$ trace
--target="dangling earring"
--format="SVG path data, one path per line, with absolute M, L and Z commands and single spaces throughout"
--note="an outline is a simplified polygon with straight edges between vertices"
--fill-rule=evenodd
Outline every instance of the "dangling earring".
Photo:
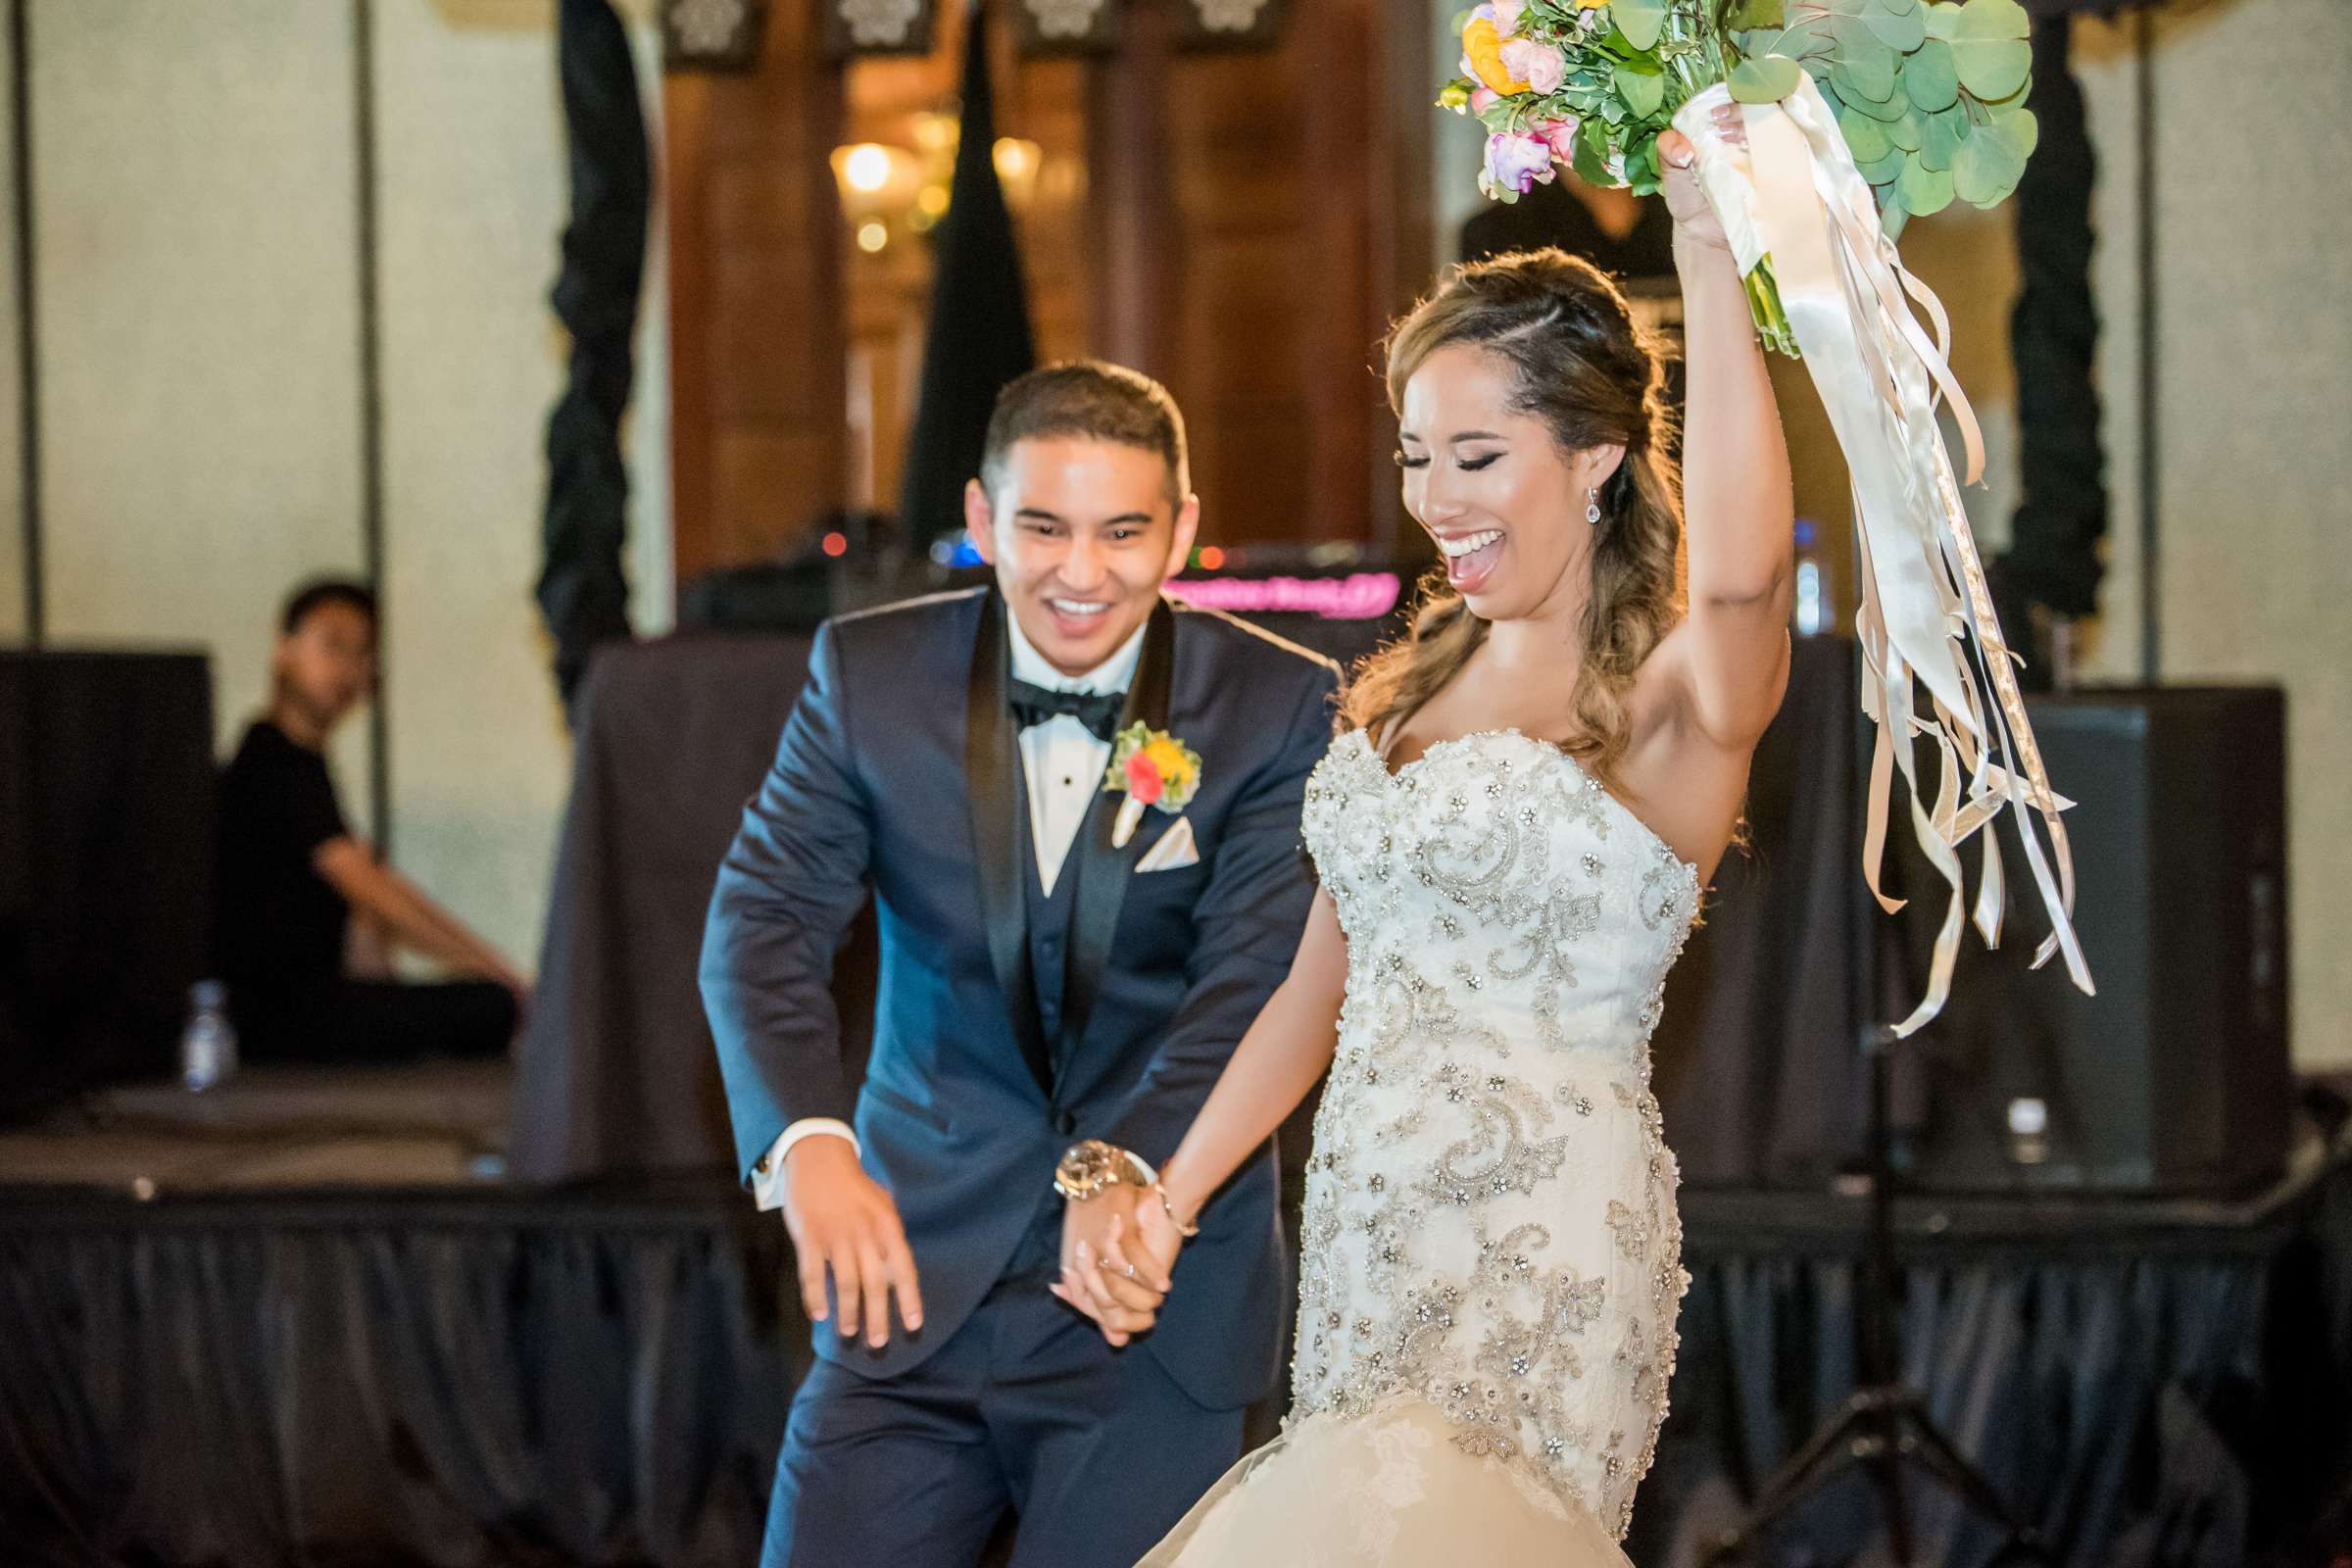
M 1589 504 L 1585 515 L 1589 525 L 1597 526 L 1602 519 L 1602 514 L 1597 498 L 1597 487 L 1592 487 L 1589 491 Z

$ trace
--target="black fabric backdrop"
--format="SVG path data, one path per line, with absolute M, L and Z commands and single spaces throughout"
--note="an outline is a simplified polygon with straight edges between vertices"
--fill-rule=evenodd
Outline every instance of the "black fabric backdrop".
M 509 1170 L 521 1182 L 551 1184 L 626 1174 L 724 1172 L 734 1164 L 720 1077 L 696 980 L 704 914 L 716 871 L 806 676 L 807 637 L 703 635 L 607 646 L 594 662 L 576 705 L 574 775 L 561 838 L 535 1004 L 517 1053 Z M 875 958 L 870 922 L 862 922 L 839 969 L 847 1050 L 859 1066 L 869 1033 Z
M 242 1200 L 0 1198 L 0 1522 L 8 1562 L 28 1568 L 126 1564 L 728 1565 L 753 1562 L 789 1393 L 808 1358 L 778 1225 L 758 1220 L 726 1186 L 706 1184 L 612 1201 L 315 1197 Z M 1936 1233 L 1929 1212 L 1906 1210 L 1910 1308 L 1900 1337 L 1905 1369 L 1942 1420 L 2074 1565 L 2227 1565 L 2319 1560 L 2308 1523 L 2342 1477 L 2352 1356 L 2352 1181 L 2341 1171 L 2292 1210 L 2240 1226 L 2112 1204 L 2036 1224 L 2034 1209 L 2005 1208 Z M 1628 1547 L 1643 1565 L 1680 1563 L 1849 1388 L 1854 1282 L 1851 1209 L 1827 1200 L 1691 1194 L 1686 1204 L 1690 1291 L 1670 1420 Z M 1875 1527 L 1857 1493 L 1828 1494 L 1774 1539 L 1774 1564 L 1853 1562 Z M 1984 1564 L 1992 1543 L 1923 1496 L 1920 1564 Z

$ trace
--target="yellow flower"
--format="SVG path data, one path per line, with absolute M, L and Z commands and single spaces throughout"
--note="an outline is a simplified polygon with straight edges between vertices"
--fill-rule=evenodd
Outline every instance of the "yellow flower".
M 1578 0 L 1580 9 L 1589 10 L 1599 10 L 1609 3 L 1609 0 Z
M 1144 748 L 1144 752 L 1171 793 L 1181 795 L 1193 780 L 1194 767 L 1184 749 L 1171 738 L 1161 738 L 1153 741 Z
M 1482 17 L 1474 17 L 1465 26 L 1462 34 L 1464 55 L 1483 83 L 1496 93 L 1507 96 L 1527 92 L 1530 88 L 1530 83 L 1512 77 L 1501 59 L 1501 41 L 1492 21 Z

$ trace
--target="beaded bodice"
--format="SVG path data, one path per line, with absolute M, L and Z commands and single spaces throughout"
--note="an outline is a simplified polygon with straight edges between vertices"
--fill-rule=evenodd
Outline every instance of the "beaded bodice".
M 1460 1446 L 1526 1471 L 1622 1535 L 1664 1410 L 1682 1288 L 1674 1170 L 1648 1085 L 1648 1050 L 1665 979 L 1697 911 L 1697 874 L 1562 750 L 1513 731 L 1485 732 L 1439 744 L 1392 776 L 1360 729 L 1339 737 L 1306 790 L 1304 837 L 1348 941 L 1348 995 L 1306 1181 L 1294 1418 L 1362 1413 L 1390 1398 L 1421 1396 L 1446 1411 Z

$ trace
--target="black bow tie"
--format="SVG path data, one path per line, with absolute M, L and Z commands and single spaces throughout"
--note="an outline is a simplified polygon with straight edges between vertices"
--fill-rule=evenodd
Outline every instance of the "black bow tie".
M 1042 724 L 1059 715 L 1073 716 L 1100 740 L 1107 742 L 1113 738 L 1126 696 L 1124 692 L 1099 693 L 1054 690 L 1016 679 L 1009 681 L 1009 708 L 1024 728 Z

